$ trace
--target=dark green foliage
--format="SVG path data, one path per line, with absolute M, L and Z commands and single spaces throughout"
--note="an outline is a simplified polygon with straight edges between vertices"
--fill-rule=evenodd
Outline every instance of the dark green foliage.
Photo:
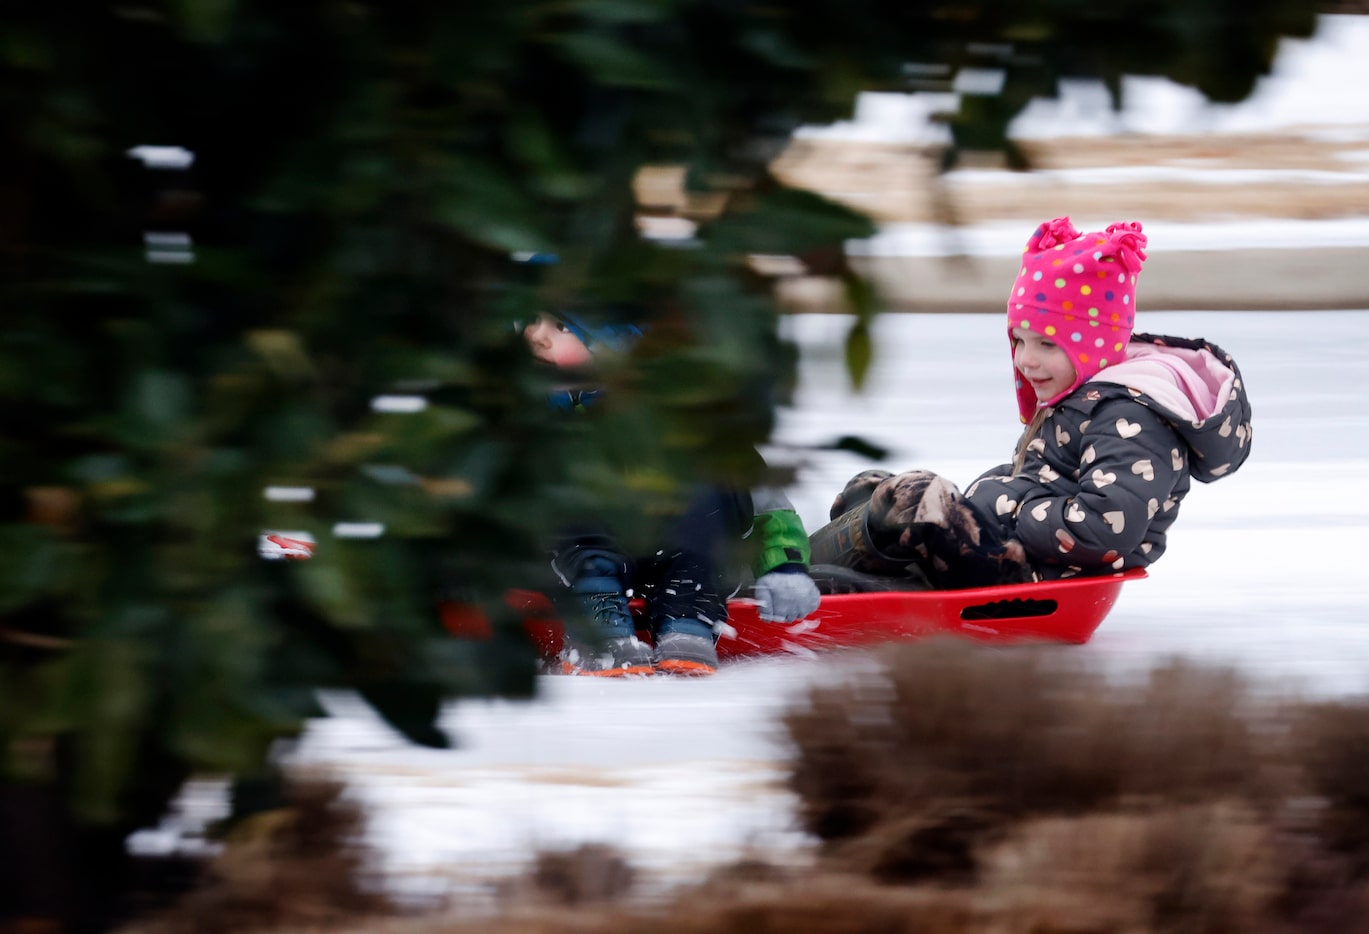
M 531 691 L 534 659 L 497 600 L 505 587 L 542 581 L 546 534 L 585 516 L 603 516 L 631 543 L 644 543 L 684 477 L 737 478 L 792 380 L 792 352 L 776 338 L 773 300 L 741 263 L 748 252 L 831 257 L 844 239 L 869 234 L 869 221 L 809 194 L 776 186 L 765 167 L 796 125 L 845 116 L 860 88 L 903 87 L 906 62 L 968 64 L 990 55 L 1011 66 L 1001 100 L 969 104 L 956 132 L 965 143 L 1002 145 L 1005 119 L 1062 73 L 1166 72 L 1225 100 L 1241 96 L 1267 64 L 1278 34 L 1307 34 L 1312 15 L 1296 2 L 1035 3 L 740 3 L 699 0 L 582 0 L 568 3 L 136 2 L 4 5 L 0 27 L 0 315 L 0 783 L 52 788 L 76 822 L 111 834 L 152 821 L 189 771 L 260 772 L 271 744 L 317 714 L 314 688 L 355 688 L 410 739 L 441 745 L 433 717 L 445 696 Z M 542 306 L 567 302 L 624 307 L 651 331 L 628 363 L 607 368 L 609 400 L 595 418 L 561 420 L 543 405 L 549 379 L 528 362 L 511 324 Z M 671 248 L 640 240 L 634 229 L 633 176 L 646 164 L 686 165 L 692 190 L 726 198 L 692 243 Z M 454 595 L 486 606 L 496 626 L 488 643 L 453 642 L 439 626 L 435 602 Z M 255 558 L 255 537 L 263 528 L 311 531 L 320 544 L 311 562 L 271 565 Z M 555 250 L 562 260 L 541 282 L 527 283 L 507 257 L 514 250 Z M 423 389 L 433 402 L 421 415 L 372 412 L 377 393 Z M 187 169 L 149 168 L 129 150 L 147 144 L 183 147 L 195 156 Z M 338 520 L 384 523 L 380 539 L 335 539 Z M 264 500 L 269 484 L 315 489 L 307 505 Z M 875 296 L 847 276 L 861 325 L 874 312 Z M 857 377 L 869 361 L 868 331 L 859 328 L 849 353 Z M 1015 42 L 1011 54 L 970 44 Z

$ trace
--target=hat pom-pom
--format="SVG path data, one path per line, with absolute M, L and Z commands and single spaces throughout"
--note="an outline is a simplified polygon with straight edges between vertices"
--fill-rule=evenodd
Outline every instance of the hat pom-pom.
M 1142 229 L 1140 222 L 1129 222 L 1110 225 L 1106 230 L 1110 242 L 1113 246 L 1119 262 L 1131 273 L 1138 273 L 1147 257 L 1145 250 L 1148 240 Z
M 1073 240 L 1080 236 L 1079 232 L 1074 228 L 1068 216 L 1053 219 L 1039 226 L 1027 243 L 1027 252 L 1039 252 Z

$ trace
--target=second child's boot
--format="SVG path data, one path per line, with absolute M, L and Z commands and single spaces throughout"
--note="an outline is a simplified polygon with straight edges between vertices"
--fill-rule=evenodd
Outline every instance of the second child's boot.
M 632 615 L 623 581 L 624 566 L 621 558 L 609 552 L 585 551 L 575 555 L 573 573 L 569 580 L 579 618 L 570 622 L 559 659 L 563 673 L 609 677 L 652 675 L 654 669 L 652 648 L 636 637 L 636 625 Z
M 689 675 L 713 675 L 717 670 L 719 661 L 715 645 L 715 628 L 726 622 L 728 615 L 726 597 L 709 557 L 702 549 L 682 550 L 661 554 L 665 569 L 643 593 L 649 610 L 655 648 L 655 669 L 658 674 Z
M 718 657 L 715 646 L 713 629 L 708 623 L 696 618 L 667 618 L 659 624 L 655 638 L 655 668 L 658 673 L 678 675 L 705 676 L 714 674 L 718 667 Z

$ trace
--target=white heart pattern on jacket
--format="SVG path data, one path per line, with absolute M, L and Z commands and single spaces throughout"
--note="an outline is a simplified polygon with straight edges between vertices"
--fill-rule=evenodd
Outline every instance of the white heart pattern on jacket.
M 1055 439 L 1058 447 L 1065 447 L 1071 439 L 1070 434 L 1064 430 L 1063 426 L 1057 423 L 1055 427 Z
M 1101 489 L 1115 482 L 1117 476 L 1113 473 L 1105 472 L 1100 469 L 1095 469 L 1089 477 L 1095 486 Z
M 1124 439 L 1129 439 L 1134 437 L 1142 431 L 1142 425 L 1130 422 L 1124 418 L 1118 418 L 1115 423 L 1115 427 L 1120 437 Z
M 1143 459 L 1133 464 L 1131 468 L 1131 472 L 1141 477 L 1148 482 L 1153 481 L 1155 475 L 1152 463 L 1149 459 Z
M 1082 464 L 1091 464 L 1096 457 L 1096 451 L 1093 445 L 1089 444 L 1081 454 L 1080 459 Z
M 1112 511 L 1103 513 L 1103 519 L 1115 533 L 1119 534 L 1125 529 L 1125 514 L 1121 511 Z
M 1048 465 L 1043 465 L 1039 472 L 1039 480 L 1043 483 L 1049 483 L 1059 479 L 1061 475 Z
M 1049 502 L 1043 501 L 1035 506 L 1031 511 L 1032 517 L 1039 522 L 1044 522 L 1048 516 L 1049 508 Z
M 995 503 L 996 514 L 1000 516 L 1011 514 L 1015 511 L 1018 505 L 1017 501 L 1009 498 L 1006 494 L 1000 494 Z
M 1065 513 L 1065 517 L 1068 521 L 1075 522 L 1082 522 L 1085 518 L 1084 510 L 1077 503 L 1072 501 L 1067 509 Z

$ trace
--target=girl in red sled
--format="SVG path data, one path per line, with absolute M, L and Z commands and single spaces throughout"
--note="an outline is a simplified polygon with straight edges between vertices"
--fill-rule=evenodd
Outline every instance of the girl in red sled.
M 962 494 L 950 481 L 927 471 L 867 471 L 854 477 L 834 501 L 830 523 L 812 535 L 812 564 L 834 565 L 897 580 L 899 586 L 951 589 L 1114 573 L 1151 564 L 1165 551 L 1167 534 L 1193 481 L 1210 482 L 1234 472 L 1251 453 L 1251 410 L 1241 375 L 1230 355 L 1208 341 L 1133 333 L 1137 277 L 1146 258 L 1147 239 L 1139 223 L 1114 224 L 1100 232 L 1079 233 L 1064 216 L 1041 225 L 1031 237 L 1007 303 L 1007 323 L 1020 417 L 1026 425 L 1012 461 L 985 472 Z

